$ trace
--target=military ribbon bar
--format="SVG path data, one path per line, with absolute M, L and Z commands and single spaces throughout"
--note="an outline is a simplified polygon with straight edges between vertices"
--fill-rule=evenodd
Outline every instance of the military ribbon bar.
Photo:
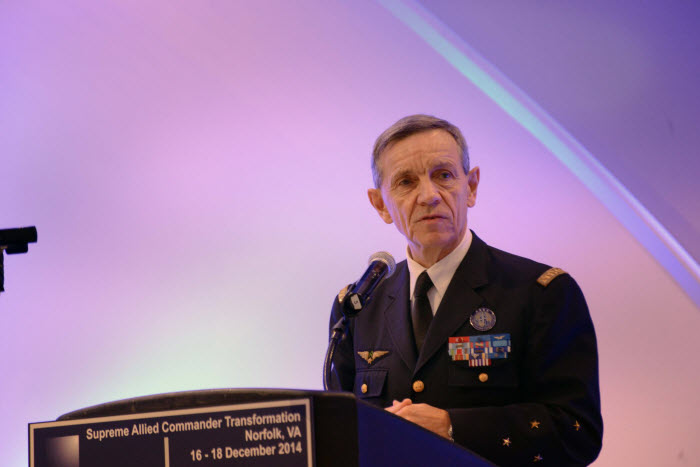
M 492 359 L 506 359 L 511 350 L 511 342 L 509 333 L 504 334 L 500 334 L 469 336 L 458 336 L 450 337 L 448 341 L 448 353 L 453 361 L 468 361 L 470 367 L 490 366 Z

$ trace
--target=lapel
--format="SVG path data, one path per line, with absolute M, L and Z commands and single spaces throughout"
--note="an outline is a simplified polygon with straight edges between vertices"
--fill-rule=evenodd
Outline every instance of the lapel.
M 438 351 L 443 347 L 448 338 L 462 326 L 469 317 L 483 302 L 483 298 L 475 290 L 488 283 L 489 258 L 487 246 L 474 232 L 472 242 L 466 256 L 455 272 L 453 279 L 450 283 L 430 326 L 421 352 L 414 370 L 414 376 L 427 361 Z
M 400 357 L 411 372 L 416 365 L 417 354 L 413 337 L 412 325 L 410 316 L 409 285 L 409 275 L 407 266 L 405 260 L 397 265 L 397 269 L 393 277 L 388 280 L 387 287 L 387 300 L 384 311 L 384 318 L 389 334 Z

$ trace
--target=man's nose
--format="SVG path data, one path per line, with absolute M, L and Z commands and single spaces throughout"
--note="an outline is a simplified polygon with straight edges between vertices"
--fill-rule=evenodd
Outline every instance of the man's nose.
M 420 181 L 418 188 L 418 197 L 417 202 L 422 205 L 433 205 L 438 203 L 440 199 L 439 193 L 432 181 Z

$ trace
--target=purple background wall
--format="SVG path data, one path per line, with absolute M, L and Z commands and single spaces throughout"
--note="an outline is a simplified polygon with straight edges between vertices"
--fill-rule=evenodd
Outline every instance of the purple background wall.
M 673 279 L 578 179 L 538 141 L 378 2 L 101 2 L 73 0 L 62 2 L 19 1 L 0 4 L 0 228 L 36 224 L 40 238 L 27 255 L 6 257 L 6 293 L 0 296 L 0 388 L 0 459 L 9 466 L 26 464 L 26 423 L 51 419 L 82 406 L 144 394 L 213 387 L 276 387 L 319 388 L 330 301 L 339 288 L 359 276 L 370 253 L 382 249 L 404 258 L 404 239 L 375 215 L 366 199 L 371 144 L 380 131 L 405 113 L 428 112 L 447 118 L 462 127 L 483 177 L 476 208 L 470 212 L 470 227 L 495 246 L 570 270 L 585 291 L 598 332 L 606 438 L 598 465 L 696 465 L 700 460 L 695 425 L 700 379 L 694 370 L 700 312 Z M 513 2 L 495 9 L 473 1 L 458 9 L 451 2 L 424 1 L 424 5 L 534 98 L 611 170 L 697 258 L 697 162 L 697 91 L 691 87 L 698 63 L 687 58 L 694 40 L 687 23 L 697 11 L 615 10 L 606 3 L 586 2 L 588 15 L 547 4 L 527 11 Z M 582 48 L 592 29 L 597 41 Z
M 694 2 L 609 2 L 601 0 L 582 2 L 522 2 L 511 0 L 497 2 L 422 0 L 422 4 L 495 65 L 584 144 L 662 223 L 696 260 L 700 260 L 700 199 L 696 182 L 700 169 L 700 158 L 696 156 L 700 147 L 700 61 L 696 58 L 700 44 L 700 30 L 696 27 L 700 16 L 700 5 Z

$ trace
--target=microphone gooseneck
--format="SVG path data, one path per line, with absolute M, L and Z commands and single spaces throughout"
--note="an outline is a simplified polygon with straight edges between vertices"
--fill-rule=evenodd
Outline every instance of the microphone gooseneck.
M 333 358 L 337 345 L 344 335 L 346 331 L 348 318 L 355 317 L 371 299 L 372 294 L 379 284 L 394 273 L 396 266 L 394 258 L 388 252 L 378 252 L 370 256 L 368 268 L 358 281 L 348 287 L 348 292 L 344 297 L 338 296 L 343 315 L 332 328 L 329 344 L 324 361 L 323 372 L 323 386 L 325 390 L 330 390 L 331 370 L 333 363 Z

